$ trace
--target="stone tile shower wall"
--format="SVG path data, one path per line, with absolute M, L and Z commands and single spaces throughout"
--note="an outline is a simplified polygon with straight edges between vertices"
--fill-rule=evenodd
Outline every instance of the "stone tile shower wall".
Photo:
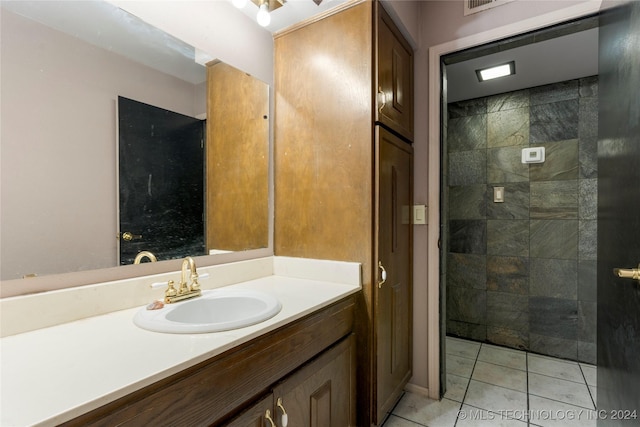
M 448 200 L 448 236 L 445 274 L 446 290 L 447 334 L 453 335 L 580 361 L 596 363 L 596 230 L 597 208 L 597 77 L 591 77 L 448 105 L 446 183 L 444 195 Z M 521 149 L 542 145 L 547 150 L 544 164 L 521 164 Z M 497 186 L 505 187 L 504 203 L 493 203 L 493 189 Z

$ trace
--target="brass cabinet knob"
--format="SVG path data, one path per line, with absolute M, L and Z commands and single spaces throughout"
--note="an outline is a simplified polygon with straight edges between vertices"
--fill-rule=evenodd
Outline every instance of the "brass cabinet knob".
M 276 427 L 276 425 L 272 418 L 271 417 L 271 411 L 267 409 L 265 413 L 265 419 L 269 421 L 270 425 L 270 427 Z
M 124 232 L 122 235 L 122 240 L 127 241 L 131 241 L 135 239 L 141 239 L 142 237 L 142 235 L 135 235 L 130 232 Z
M 281 427 L 287 427 L 288 425 L 288 416 L 284 407 L 283 404 L 282 398 L 279 397 L 277 400 L 277 407 L 282 411 L 281 422 Z

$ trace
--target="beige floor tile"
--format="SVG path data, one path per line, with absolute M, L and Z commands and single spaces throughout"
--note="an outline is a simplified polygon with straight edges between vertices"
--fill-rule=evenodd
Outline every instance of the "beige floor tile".
M 520 370 L 481 361 L 477 361 L 471 379 L 527 393 L 527 375 L 525 371 Z
M 423 425 L 416 423 L 415 423 L 406 419 L 392 415 L 390 415 L 387 419 L 383 425 L 383 427 L 419 427 Z
M 447 384 L 447 388 L 445 393 L 443 397 L 454 401 L 461 402 L 463 401 L 466 391 L 470 379 L 452 374 L 447 374 L 446 378 Z
M 462 403 L 446 399 L 438 401 L 413 393 L 405 393 L 405 394 L 393 411 L 393 415 L 421 424 L 431 427 L 454 427 L 458 412 Z
M 452 374 L 468 378 L 470 378 L 472 373 L 475 360 L 467 358 L 457 356 L 453 355 L 446 355 L 446 371 L 448 374 Z
M 525 393 L 481 382 L 477 381 L 471 380 L 467 392 L 464 403 L 478 408 L 487 410 L 500 415 L 505 418 L 521 418 L 526 415 L 527 403 L 527 394 Z
M 586 381 L 589 386 L 597 386 L 597 369 L 595 366 L 587 364 L 580 363 L 580 368 L 581 368 L 584 375 Z
M 528 371 L 566 380 L 577 382 L 584 383 L 584 378 L 577 362 L 566 361 L 545 356 L 529 354 L 528 357 Z
M 446 354 L 449 354 L 461 357 L 476 359 L 481 346 L 481 344 L 477 342 L 460 339 L 452 337 L 446 337 Z
M 483 344 L 478 355 L 478 360 L 504 366 L 516 369 L 527 370 L 526 352 L 517 350 L 507 349 L 501 347 L 485 344 Z
M 496 414 L 488 411 L 472 407 L 473 406 L 463 405 L 459 415 L 456 427 L 526 427 L 527 423 L 522 421 L 508 418 L 500 414 Z
M 589 409 L 594 409 L 593 403 L 586 384 L 582 384 L 574 382 L 529 372 L 528 385 L 530 395 L 534 395 Z
M 597 415 L 595 411 L 544 398 L 537 396 L 530 396 L 529 400 L 530 404 L 529 418 L 531 424 L 544 427 L 596 427 Z

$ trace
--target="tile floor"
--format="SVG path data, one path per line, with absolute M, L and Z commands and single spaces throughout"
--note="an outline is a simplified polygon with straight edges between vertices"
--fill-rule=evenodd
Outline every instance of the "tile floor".
M 595 410 L 596 394 L 596 366 L 568 361 L 482 343 L 447 337 L 446 350 L 447 391 L 440 402 L 431 400 L 421 395 L 407 392 L 393 410 L 383 427 L 456 427 L 511 426 L 515 427 L 538 426 L 546 427 L 565 426 L 595 427 L 597 418 Z

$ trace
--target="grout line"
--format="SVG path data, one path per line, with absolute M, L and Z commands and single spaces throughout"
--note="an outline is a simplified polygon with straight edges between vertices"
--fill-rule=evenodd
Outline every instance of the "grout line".
M 538 375 L 543 376 L 549 378 L 565 381 L 570 382 L 576 384 L 584 384 L 588 386 L 586 382 L 586 380 L 582 382 L 580 381 L 576 381 L 551 375 L 546 374 L 533 371 L 529 372 L 536 375 Z
M 527 426 L 530 426 L 531 424 L 529 417 L 530 411 L 530 400 L 529 379 L 529 368 L 528 364 L 529 358 L 529 353 L 527 352 L 525 357 L 526 379 L 526 404 L 527 414 L 526 418 Z
M 475 369 L 481 349 L 483 344 L 481 343 L 476 354 L 476 355 L 471 373 L 464 394 L 462 398 L 462 402 L 460 402 L 460 406 L 459 410 L 462 410 L 462 408 L 465 404 L 466 397 L 468 392 Z M 458 423 L 459 417 L 457 416 L 453 427 L 456 427 L 457 423 Z
M 586 379 L 586 374 L 585 376 L 584 370 L 581 364 L 579 364 L 580 370 L 582 374 L 585 383 L 587 387 L 588 392 L 594 407 L 596 411 L 597 409 L 597 403 L 591 391 L 590 385 L 588 383 Z M 597 372 L 596 370 L 596 374 L 597 376 Z

